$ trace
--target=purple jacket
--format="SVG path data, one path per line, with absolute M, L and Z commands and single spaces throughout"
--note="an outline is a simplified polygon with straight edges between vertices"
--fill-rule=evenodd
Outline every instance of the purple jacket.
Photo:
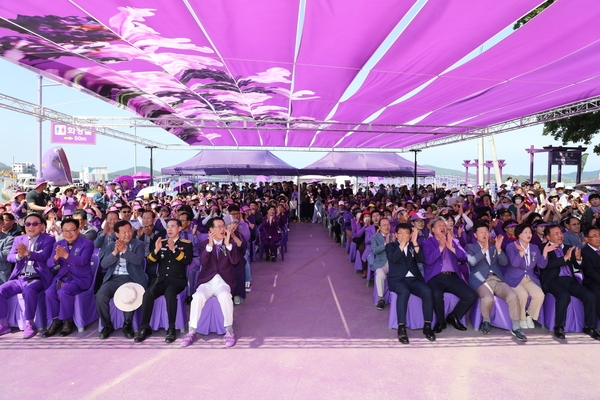
M 525 258 L 520 256 L 519 252 L 515 246 L 515 242 L 511 242 L 506 248 L 506 252 L 509 260 L 509 264 L 505 270 L 505 281 L 512 287 L 516 287 L 521 281 L 526 274 L 539 286 L 541 286 L 538 276 L 534 271 L 534 267 L 543 268 L 547 267 L 548 260 L 544 258 L 540 249 L 531 243 L 529 246 L 531 262 L 529 266 L 526 265 Z
M 17 260 L 17 246 L 21 243 L 25 244 L 25 246 L 29 246 L 29 237 L 26 235 L 15 237 L 12 248 L 8 256 L 8 261 L 16 264 L 9 279 L 17 279 L 18 275 L 24 270 L 29 260 L 32 260 L 34 268 L 39 275 L 45 288 L 49 286 L 52 280 L 52 270 L 48 266 L 48 260 L 52 252 L 55 241 L 54 237 L 45 233 L 41 233 L 38 237 L 34 245 L 34 249 L 30 253 L 29 257 L 25 257 L 18 261 Z
M 233 239 L 230 243 L 232 247 L 231 251 L 227 250 L 221 250 L 214 247 L 210 253 L 205 250 L 210 240 L 205 240 L 200 244 L 201 254 L 201 263 L 202 267 L 196 281 L 195 288 L 203 284 L 209 282 L 217 273 L 230 286 L 231 293 L 235 293 L 236 286 L 235 267 L 240 261 L 240 255 L 237 247 Z M 218 256 L 216 252 L 220 252 Z
M 269 223 L 268 217 L 263 218 L 263 221 L 260 227 L 261 240 L 265 241 L 268 237 L 272 237 L 276 241 L 280 241 L 280 232 L 279 232 L 282 227 L 281 223 L 278 217 L 274 216 L 272 222 L 273 223 Z
M 68 242 L 64 239 L 59 241 L 54 244 L 50 258 L 48 260 L 48 266 L 52 268 L 58 264 L 59 268 L 58 272 L 53 281 L 54 283 L 70 274 L 70 279 L 78 285 L 83 290 L 89 289 L 93 281 L 95 271 L 91 267 L 91 259 L 94 249 L 93 242 L 80 235 L 73 243 L 71 250 L 68 250 Z M 54 260 L 57 245 L 63 246 L 69 253 L 68 259 L 60 258 L 56 264 Z
M 442 271 L 442 253 L 439 249 L 439 241 L 434 237 L 430 237 L 422 242 L 425 260 L 424 265 L 424 277 L 427 282 Z M 460 270 L 458 266 L 458 261 L 465 262 L 467 259 L 467 255 L 464 249 L 460 245 L 458 239 L 453 239 L 453 245 L 456 251 L 456 255 L 446 248 L 442 251 L 449 254 L 454 272 L 461 276 Z

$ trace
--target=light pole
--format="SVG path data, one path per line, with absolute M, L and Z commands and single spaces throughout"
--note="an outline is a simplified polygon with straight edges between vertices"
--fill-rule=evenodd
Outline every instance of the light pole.
M 157 148 L 157 146 L 147 146 L 144 148 L 150 149 L 150 186 L 153 186 L 153 150 Z
M 43 177 L 42 172 L 42 167 L 43 147 L 42 143 L 43 135 L 43 87 L 52 86 L 63 86 L 60 84 L 43 84 L 43 79 L 42 75 L 38 75 L 38 103 L 39 107 L 38 122 L 38 174 L 37 172 L 38 177 Z
M 417 154 L 422 151 L 418 149 L 413 149 L 415 150 L 409 150 L 414 153 L 414 188 L 415 196 L 417 196 L 418 187 L 417 184 Z

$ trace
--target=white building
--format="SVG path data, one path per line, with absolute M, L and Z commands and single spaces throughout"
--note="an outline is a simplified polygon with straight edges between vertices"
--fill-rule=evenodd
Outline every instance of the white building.
M 108 182 L 108 171 L 107 167 L 86 167 L 81 170 L 80 177 L 84 183 L 97 182 Z
M 37 171 L 34 163 L 28 162 L 25 162 L 21 163 L 13 163 L 12 168 L 12 172 L 17 175 L 20 174 L 30 174 L 34 176 L 36 175 Z

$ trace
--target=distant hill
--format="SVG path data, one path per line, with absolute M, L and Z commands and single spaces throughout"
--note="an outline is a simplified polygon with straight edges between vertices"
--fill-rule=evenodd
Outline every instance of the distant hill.
M 0 163 L 0 170 L 11 170 L 12 168 L 12 167 L 3 163 Z
M 465 175 L 465 170 L 460 170 L 438 167 L 430 165 L 421 165 L 424 167 L 434 170 L 437 175 L 450 175 L 464 177 Z M 586 181 L 598 179 L 599 173 L 600 171 L 596 170 L 597 171 L 584 171 L 582 174 L 582 181 Z M 563 173 L 561 180 L 566 183 L 574 183 L 576 178 L 576 172 L 571 172 L 569 173 Z M 507 179 L 509 176 L 522 182 L 525 180 L 529 180 L 529 175 L 514 175 L 503 171 L 503 179 Z M 534 175 L 534 179 L 542 183 L 546 182 L 546 175 Z M 470 171 L 475 171 L 475 168 L 470 168 L 469 179 L 475 182 L 476 176 Z M 554 173 L 552 177 L 552 181 L 557 181 L 556 167 L 553 168 Z M 485 173 L 484 177 L 487 178 L 487 168 L 485 168 Z M 494 180 L 492 169 L 492 180 Z
M 109 179 L 117 178 L 116 177 L 124 175 L 133 175 L 134 173 L 134 169 L 133 167 L 131 168 L 117 171 L 111 172 L 108 173 Z M 137 168 L 137 172 L 150 172 L 150 168 L 142 166 L 138 166 Z M 160 176 L 161 172 L 155 170 L 153 174 L 155 176 Z

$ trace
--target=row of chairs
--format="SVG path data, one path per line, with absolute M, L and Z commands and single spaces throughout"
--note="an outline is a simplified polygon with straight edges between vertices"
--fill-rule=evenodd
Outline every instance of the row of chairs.
M 581 332 L 584 327 L 584 312 L 583 303 L 578 298 L 571 296 L 571 301 L 568 307 L 565 332 Z M 511 330 L 512 326 L 507 303 L 501 298 L 494 296 L 494 304 L 490 317 L 490 324 L 501 329 Z M 411 295 L 409 300 L 407 312 L 407 327 L 411 329 L 421 329 L 424 324 L 421 300 L 417 296 Z M 538 322 L 550 330 L 554 329 L 555 319 L 555 305 L 556 301 L 553 295 L 546 294 Z M 341 244 L 347 250 L 349 263 L 353 263 L 355 271 L 362 271 L 361 253 L 356 249 L 356 244 L 346 237 L 346 233 L 342 232 L 343 240 Z M 388 325 L 390 329 L 397 329 L 396 301 L 397 297 L 396 293 L 389 292 L 386 281 L 384 299 L 390 306 Z M 479 330 L 482 320 L 480 302 L 478 298 L 469 314 L 474 330 Z M 447 292 L 444 296 L 445 311 L 446 315 L 450 313 L 458 302 L 458 298 Z M 328 228 L 329 236 L 333 235 L 332 223 L 324 218 L 324 225 Z M 375 287 L 373 293 L 374 303 L 376 304 L 379 298 Z M 372 275 L 369 267 L 367 279 L 368 286 Z M 582 278 L 581 274 L 576 274 L 576 278 L 581 282 Z M 463 316 L 463 325 L 466 320 Z M 435 325 L 435 316 L 433 323 Z
M 79 332 L 83 332 L 86 327 L 99 319 L 96 309 L 96 303 L 94 291 L 95 280 L 99 266 L 99 259 L 96 253 L 92 257 L 90 266 L 94 274 L 94 281 L 89 289 L 75 296 L 75 301 L 73 321 Z M 202 312 L 196 332 L 206 335 L 210 333 L 225 334 L 225 329 L 223 323 L 223 316 L 217 298 L 211 298 L 207 302 Z M 18 294 L 8 299 L 7 322 L 12 327 L 17 327 L 21 330 L 25 328 L 24 311 L 24 300 L 22 294 Z M 163 295 L 155 300 L 153 312 L 150 323 L 151 328 L 155 330 L 168 328 L 168 319 L 166 309 L 166 301 Z M 34 322 L 37 328 L 42 329 L 50 325 L 52 321 L 52 316 L 46 313 L 45 293 L 41 292 L 38 296 L 38 302 Z M 178 308 L 176 318 L 176 328 L 185 333 L 186 324 L 188 319 L 185 289 L 178 296 Z M 124 321 L 124 313 L 116 308 L 112 299 L 110 305 L 111 322 L 116 329 L 122 328 Z M 134 313 L 133 328 L 137 331 L 140 325 L 141 317 L 141 308 Z M 102 324 L 99 320 L 98 330 L 102 330 Z

